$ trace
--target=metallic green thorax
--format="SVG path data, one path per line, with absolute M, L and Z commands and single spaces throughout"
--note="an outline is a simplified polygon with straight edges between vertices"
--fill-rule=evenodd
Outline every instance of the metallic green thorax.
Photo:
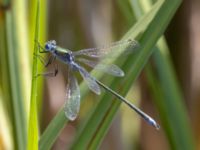
M 56 50 L 63 53 L 67 53 L 71 51 L 68 49 L 66 49 L 58 46 L 57 45 Z

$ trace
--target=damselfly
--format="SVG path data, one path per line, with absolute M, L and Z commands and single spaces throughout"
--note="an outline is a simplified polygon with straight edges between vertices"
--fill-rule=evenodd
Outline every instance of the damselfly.
M 52 54 L 49 59 L 45 66 L 47 66 L 52 63 L 56 59 L 57 59 L 67 65 L 68 65 L 68 82 L 66 95 L 66 99 L 64 109 L 66 117 L 70 120 L 75 120 L 79 111 L 80 105 L 80 91 L 79 86 L 77 80 L 73 75 L 73 71 L 78 71 L 81 75 L 88 86 L 90 90 L 99 95 L 101 91 L 99 86 L 101 86 L 126 104 L 132 109 L 136 112 L 151 125 L 158 129 L 159 129 L 159 125 L 149 116 L 142 111 L 134 105 L 118 94 L 109 88 L 89 74 L 79 63 L 85 64 L 91 67 L 96 70 L 97 70 L 116 76 L 120 77 L 124 76 L 124 72 L 117 66 L 113 64 L 109 64 L 98 60 L 104 58 L 104 59 L 115 56 L 115 54 L 123 53 L 120 55 L 128 54 L 135 51 L 138 47 L 138 42 L 131 39 L 115 42 L 105 46 L 95 48 L 83 49 L 78 51 L 74 51 L 57 46 L 56 42 L 57 41 L 53 40 L 46 42 L 43 48 L 39 43 L 40 53 L 50 53 Z M 56 69 L 55 76 L 57 72 Z

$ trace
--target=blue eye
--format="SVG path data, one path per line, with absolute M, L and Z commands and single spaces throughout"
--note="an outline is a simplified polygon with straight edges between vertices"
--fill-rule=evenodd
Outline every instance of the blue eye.
M 46 44 L 45 47 L 46 50 L 50 50 L 50 48 L 49 44 Z

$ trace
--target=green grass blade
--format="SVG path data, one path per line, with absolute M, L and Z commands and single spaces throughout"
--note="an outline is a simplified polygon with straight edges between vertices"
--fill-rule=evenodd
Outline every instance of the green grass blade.
M 148 28 L 141 37 L 141 51 L 140 53 L 135 60 L 135 62 L 131 62 L 132 66 L 133 67 L 130 67 L 125 79 L 122 82 L 118 83 L 118 86 L 123 84 L 123 89 L 120 94 L 124 95 L 128 90 L 133 82 L 136 78 L 138 74 L 141 70 L 147 61 L 152 52 L 152 48 L 158 39 L 163 33 L 172 17 L 180 4 L 179 0 L 175 1 L 159 1 L 156 3 L 162 2 L 162 4 L 157 14 L 148 27 Z M 108 104 L 108 100 L 109 101 L 107 96 L 105 96 L 97 107 L 95 111 L 92 115 L 90 119 L 84 127 L 84 128 L 80 134 L 79 133 L 80 137 L 77 138 L 73 146 L 74 146 L 73 149 L 85 148 L 92 149 L 96 149 L 99 145 L 101 141 L 109 127 L 114 115 L 118 108 L 120 103 L 118 101 Z M 127 70 L 126 66 L 130 66 L 129 62 L 127 62 L 124 66 L 124 70 L 126 71 Z M 116 85 L 117 81 L 113 83 L 111 87 L 116 87 Z M 95 123 L 98 122 L 100 123 Z
M 29 3 L 28 9 L 29 8 L 30 8 L 28 13 L 29 23 L 29 40 L 31 52 L 31 57 L 32 59 L 34 48 L 34 44 L 33 44 L 35 39 L 34 35 L 35 31 L 35 26 L 36 22 L 35 18 L 37 2 L 38 1 L 32 0 Z M 44 43 L 46 40 L 48 19 L 47 18 L 47 13 L 48 13 L 47 9 L 48 7 L 47 2 L 46 0 L 42 0 L 41 2 L 40 0 L 40 8 L 43 8 L 41 9 L 40 10 L 40 14 L 39 19 L 40 25 L 39 29 L 40 33 L 38 39 L 38 40 L 40 43 Z M 37 81 L 37 98 L 38 114 L 42 113 L 42 107 L 43 89 L 44 86 L 43 81 L 44 81 L 42 77 L 41 78 L 39 77 Z M 38 64 L 38 72 L 40 73 L 44 72 L 44 66 L 40 61 Z M 42 123 L 44 122 L 40 122 L 40 125 L 44 124 Z M 39 121 L 41 119 L 41 115 L 39 119 L 38 117 Z M 34 8 L 36 9 L 33 9 Z
M 51 147 L 53 144 L 56 138 L 59 134 L 66 124 L 67 122 L 66 118 L 64 114 L 63 107 L 57 114 L 48 126 L 47 128 L 42 135 L 39 142 L 39 149 L 42 150 L 46 150 L 51 149 Z
M 157 75 L 155 78 L 154 72 L 153 74 L 151 70 L 149 65 L 147 71 L 150 87 L 152 87 L 152 93 L 156 104 L 160 114 L 162 123 L 165 130 L 166 135 L 168 136 L 168 140 L 171 145 L 172 150 L 173 149 L 194 149 L 194 141 L 191 132 L 191 128 L 188 123 L 188 117 L 185 112 L 186 110 L 183 103 L 182 104 L 183 96 L 178 85 L 172 65 L 169 58 L 169 50 L 167 49 L 166 42 L 165 44 L 162 37 L 162 42 L 159 42 L 159 51 L 157 48 L 155 51 L 154 57 L 155 63 L 157 67 L 158 72 L 159 80 L 157 80 Z M 149 9 L 151 1 L 145 1 L 149 3 L 142 4 L 142 10 Z M 134 9 L 136 8 L 134 7 L 141 7 L 133 5 Z M 140 13 L 141 15 L 141 11 L 140 9 Z
M 183 98 L 183 95 L 181 91 L 177 82 L 172 64 L 169 57 L 169 51 L 163 37 L 162 37 L 158 44 L 159 50 L 156 46 L 155 51 L 155 52 L 153 56 L 155 63 L 158 75 L 155 77 L 155 76 L 151 69 L 150 65 L 147 66 L 146 72 L 148 76 L 148 80 L 150 85 L 151 88 L 152 86 L 152 93 L 156 104 L 160 114 L 162 123 L 165 130 L 166 135 L 168 136 L 168 140 L 171 145 L 172 150 L 173 149 L 194 149 L 193 144 L 194 146 L 193 138 L 191 133 L 191 129 L 188 123 L 188 117 L 185 112 L 186 112 L 185 106 L 182 102 Z M 151 2 L 146 0 L 146 4 L 142 3 L 141 6 L 142 9 L 148 11 L 148 10 L 151 6 Z M 140 14 L 144 11 L 140 10 Z M 134 9 L 137 6 L 133 5 Z
M 2 91 L 2 103 L 8 116 L 8 123 L 12 125 L 11 128 L 11 135 L 13 138 L 11 139 L 13 143 L 13 147 L 18 147 L 17 140 L 15 135 L 17 134 L 16 129 L 17 128 L 15 124 L 14 117 L 14 112 L 12 108 L 12 99 L 11 82 L 9 76 L 10 76 L 9 71 L 8 62 L 9 64 L 8 55 L 8 50 L 6 36 L 6 30 L 7 26 L 6 21 L 7 18 L 6 13 L 11 13 L 9 12 L 5 12 L 5 16 L 3 18 L 1 15 L 0 20 L 0 58 L 0 70 L 1 74 L 0 79 L 0 84 Z
M 4 13 L 5 21 L 4 31 L 2 32 L 4 40 L 2 40 L 3 47 L 1 55 L 3 61 L 4 67 L 3 65 L 1 69 L 5 70 L 4 71 L 2 75 L 3 88 L 4 100 L 6 101 L 7 105 L 10 105 L 8 111 L 9 117 L 13 130 L 13 139 L 15 144 L 15 148 L 24 150 L 26 146 L 26 129 L 27 131 L 26 122 L 26 118 L 25 114 L 26 114 L 24 106 L 24 98 L 23 87 L 20 76 L 21 76 L 21 71 L 22 69 L 20 61 L 21 60 L 19 52 L 20 39 L 18 36 L 18 32 L 20 31 L 20 27 L 16 25 L 17 23 L 17 18 L 15 18 L 15 11 L 16 11 L 15 7 L 12 7 L 12 9 L 5 9 Z M 20 12 L 19 17 L 22 15 Z M 9 1 L 6 2 L 9 4 Z
M 173 149 L 190 149 L 194 149 L 194 143 L 191 128 L 189 125 L 189 122 L 188 117 L 186 113 L 186 109 L 182 101 L 183 101 L 183 97 L 181 93 L 176 79 L 175 74 L 172 68 L 170 61 L 168 57 L 168 53 L 166 51 L 166 45 L 165 48 L 161 51 L 157 49 L 156 48 L 155 53 L 153 56 L 158 75 L 156 77 L 149 65 L 146 70 L 149 84 L 152 90 L 152 93 L 155 100 L 160 113 L 161 118 L 163 127 L 165 128 L 166 134 L 171 145 L 172 150 Z
M 27 149 L 30 150 L 37 150 L 38 148 L 38 132 L 39 132 L 38 128 L 38 124 L 37 107 L 37 77 L 36 79 L 37 73 L 37 57 L 34 57 L 33 60 L 32 77 L 31 97 L 30 104 L 29 122 L 28 133 L 28 142 Z M 35 40 L 38 40 L 39 26 L 39 19 L 40 5 L 39 0 L 37 1 L 36 18 L 35 35 Z M 38 55 L 38 46 L 36 42 L 35 41 L 34 50 L 34 54 Z
M 26 19 L 27 19 L 27 9 L 26 0 L 16 0 L 12 2 L 12 4 L 14 13 L 13 13 L 15 20 L 15 27 L 19 30 L 16 30 L 16 38 L 19 39 L 18 42 L 18 54 L 20 58 L 19 60 L 22 67 L 20 67 L 20 72 L 24 72 L 20 74 L 20 79 L 21 79 L 23 95 L 24 99 L 25 111 L 28 112 L 29 102 L 30 96 L 31 78 L 31 77 L 30 57 L 29 44 L 28 39 L 29 41 L 28 34 L 28 23 Z M 26 117 L 27 119 L 28 117 L 28 113 L 25 113 Z

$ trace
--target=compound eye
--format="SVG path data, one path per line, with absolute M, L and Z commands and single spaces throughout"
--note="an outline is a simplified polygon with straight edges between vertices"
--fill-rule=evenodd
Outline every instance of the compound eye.
M 46 50 L 50 50 L 50 48 L 49 44 L 46 44 L 45 47 Z

